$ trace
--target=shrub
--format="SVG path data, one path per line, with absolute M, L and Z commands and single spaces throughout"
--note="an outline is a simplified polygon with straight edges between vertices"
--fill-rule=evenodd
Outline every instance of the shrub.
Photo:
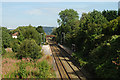
M 3 56 L 6 52 L 4 47 L 2 47 L 2 54 Z M 0 49 L 1 49 L 1 48 L 0 47 Z M 0 53 L 0 55 L 1 55 L 1 54 Z
M 50 67 L 48 63 L 46 62 L 48 61 L 43 61 L 39 63 L 38 62 L 37 67 L 39 67 L 39 76 L 37 77 L 42 78 L 48 78 L 50 74 Z
M 23 61 L 21 61 L 20 64 L 19 69 L 17 75 L 18 73 L 19 78 L 26 78 L 27 76 L 26 72 L 27 74 L 27 72 L 25 68 L 26 67 Z
M 22 57 L 26 58 L 29 57 L 33 59 L 37 59 L 41 57 L 41 53 L 40 50 L 41 52 L 41 47 L 37 45 L 38 44 L 34 41 L 36 40 L 31 39 L 33 40 L 31 40 L 25 39 L 27 40 L 24 40 L 20 46 L 20 48 L 17 55 L 18 58 L 22 59 Z
M 20 45 L 20 41 L 16 39 L 12 39 L 10 44 L 12 48 L 13 52 L 18 52 Z

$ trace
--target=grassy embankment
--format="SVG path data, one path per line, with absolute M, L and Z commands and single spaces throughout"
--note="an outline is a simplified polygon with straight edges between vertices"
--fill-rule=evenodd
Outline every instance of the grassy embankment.
M 51 56 L 49 56 L 43 55 L 43 57 L 37 60 L 33 60 L 29 58 L 18 59 L 16 58 L 16 54 L 13 52 L 8 52 L 10 53 L 5 53 L 2 57 L 2 78 L 55 78 L 55 74 L 52 66 L 52 60 Z

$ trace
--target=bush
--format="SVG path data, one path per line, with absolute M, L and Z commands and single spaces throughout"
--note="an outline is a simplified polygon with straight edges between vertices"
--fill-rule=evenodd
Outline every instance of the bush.
M 29 40 L 27 39 L 25 40 L 21 43 L 20 48 L 17 55 L 18 58 L 22 59 L 22 57 L 26 58 L 29 57 L 33 59 L 37 59 L 41 57 L 41 53 L 40 50 L 41 52 L 41 47 L 37 45 L 38 44 L 34 41 L 36 40 L 31 39 L 33 40 Z
M 17 73 L 17 74 L 19 77 L 20 78 L 26 78 L 27 76 L 26 72 L 27 74 L 27 72 L 25 68 L 26 68 L 26 67 L 23 61 L 21 61 L 20 64 L 19 69 Z
M 46 62 L 48 61 L 43 61 L 39 63 L 38 62 L 37 67 L 39 67 L 39 76 L 37 77 L 42 78 L 48 78 L 50 74 L 50 67 L 48 63 Z
M 18 52 L 20 45 L 20 41 L 17 39 L 12 39 L 10 45 L 12 48 L 13 52 Z
M 28 78 L 28 76 L 31 78 L 50 78 L 52 75 L 50 71 L 52 70 L 50 70 L 51 68 L 47 62 L 48 61 L 43 60 L 45 61 L 40 62 L 36 62 L 32 65 L 30 62 L 26 62 L 20 61 L 22 62 L 18 63 L 19 67 L 19 70 L 18 70 L 12 74 L 15 74 L 16 77 L 23 78 Z M 30 66 L 31 67 L 31 71 L 29 71 L 25 68 L 29 66 Z M 30 63 L 30 64 L 29 65 L 29 63 Z M 36 65 L 35 66 L 35 64 L 36 64 Z
M 4 47 L 2 47 L 2 54 L 3 56 L 6 52 Z M 0 53 L 0 55 L 1 55 L 1 54 Z

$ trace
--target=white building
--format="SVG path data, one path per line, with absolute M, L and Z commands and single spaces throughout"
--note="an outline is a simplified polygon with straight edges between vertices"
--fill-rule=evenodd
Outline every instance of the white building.
M 18 34 L 18 32 L 17 32 L 13 34 L 12 33 L 12 38 L 17 38 Z

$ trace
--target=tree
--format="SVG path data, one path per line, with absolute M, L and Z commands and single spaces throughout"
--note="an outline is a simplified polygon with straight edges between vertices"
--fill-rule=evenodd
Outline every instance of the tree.
M 78 20 L 79 17 L 77 11 L 75 11 L 72 9 L 67 9 L 65 10 L 60 12 L 59 14 L 61 21 L 61 23 L 65 25 L 66 24 L 69 22 L 71 22 L 73 20 Z
M 117 30 L 116 34 L 119 35 L 120 35 L 120 16 L 118 17 L 117 18 L 118 23 Z
M 117 18 L 119 14 L 118 14 L 116 10 L 109 10 L 105 11 L 106 10 L 102 11 L 102 15 L 105 17 L 106 17 L 107 20 L 110 21 Z
M 75 43 L 75 45 L 77 49 L 74 55 L 75 55 L 80 62 L 81 65 L 81 60 L 85 60 L 82 62 L 86 61 L 87 65 L 84 65 L 88 67 L 86 68 L 90 68 L 90 70 L 88 69 L 87 70 L 97 73 L 97 77 L 104 78 L 109 78 L 120 79 L 120 42 L 120 17 L 117 17 L 117 15 L 116 11 L 112 10 L 108 11 L 104 11 L 101 13 L 100 11 L 94 10 L 91 12 L 87 13 L 83 13 L 81 19 L 80 17 L 80 22 L 75 24 L 74 20 L 66 17 L 67 14 L 62 12 L 62 16 L 60 21 L 59 19 L 58 22 L 60 25 L 56 30 L 55 32 L 57 37 L 57 41 L 60 41 L 61 39 L 62 32 L 64 32 L 67 34 L 65 35 L 67 43 L 72 44 L 70 43 Z M 79 25 L 79 27 L 73 27 L 72 24 Z M 72 20 L 74 21 L 71 21 Z M 92 67 L 89 67 L 90 66 Z
M 42 26 L 39 26 L 35 29 L 40 33 L 44 33 L 44 31 Z
M 24 58 L 30 57 L 28 58 L 37 59 L 41 57 L 41 53 L 40 50 L 41 52 L 41 47 L 37 45 L 35 40 L 31 39 L 32 40 L 28 39 L 26 39 L 21 43 L 20 48 L 18 52 L 17 57 L 21 59 L 21 58 L 25 57 Z
M 119 32 L 119 16 L 117 19 L 111 18 L 110 22 L 107 21 L 105 17 L 101 14 L 101 12 L 95 10 L 92 12 L 87 13 L 89 14 L 84 13 L 81 18 L 80 21 L 80 29 L 76 38 L 75 37 L 76 44 L 78 48 L 80 57 L 84 57 L 82 58 L 86 60 L 84 61 L 88 61 L 88 65 L 90 65 L 90 63 L 93 67 L 91 69 L 93 68 L 98 77 L 109 78 L 119 78 L 119 70 L 117 70 L 115 65 L 111 62 L 113 60 L 111 59 L 115 57 L 120 53 L 118 52 L 120 47 L 119 46 L 119 40 L 120 38 L 117 38 L 120 36 L 117 36 Z M 110 74 L 105 74 L 108 73 Z
M 120 29 L 119 25 L 120 27 L 120 17 L 115 18 L 117 19 L 111 20 L 108 24 L 107 22 L 106 27 L 103 28 L 103 33 L 108 36 L 117 35 L 119 35 L 120 33 L 119 34 Z
M 12 36 L 8 33 L 10 32 L 7 28 L 3 27 L 2 28 L 2 46 L 5 48 L 10 47 L 10 42 L 12 38 Z
M 19 34 L 17 39 L 22 42 L 23 40 L 28 39 L 34 39 L 39 46 L 41 42 L 41 38 L 40 34 L 36 29 L 36 28 L 30 25 L 28 26 L 21 26 L 16 29 L 12 31 L 11 32 L 11 33 L 18 32 Z
M 53 27 L 52 32 L 51 34 L 55 35 L 56 33 L 56 29 L 58 28 L 54 28 Z
M 66 40 L 65 38 L 66 41 L 67 39 L 66 44 L 70 44 L 68 40 L 71 40 L 70 43 L 72 40 L 73 37 L 74 39 L 74 34 L 73 33 L 77 32 L 75 31 L 80 29 L 78 29 L 79 27 L 79 17 L 77 11 L 76 11 L 72 9 L 66 9 L 62 11 L 59 13 L 59 15 L 60 19 L 57 20 L 59 25 L 58 29 L 56 29 L 56 30 L 57 39 L 60 43 L 61 39 L 63 43 L 63 33 L 66 35 L 71 35 L 71 37 L 66 36 Z
M 63 29 L 63 30 L 66 30 L 65 33 L 69 32 L 70 30 L 73 30 L 74 28 L 79 26 L 79 23 L 78 23 L 79 21 L 78 20 L 79 20 L 79 17 L 77 12 L 78 12 L 72 9 L 66 9 L 66 10 L 62 11 L 59 14 L 60 19 L 58 19 L 58 22 Z M 67 26 L 71 26 L 69 27 L 69 30 Z M 66 29 L 64 29 L 65 27 Z M 78 23 L 78 24 L 77 24 Z M 78 26 L 77 25 L 78 25 Z
M 102 15 L 100 11 L 94 10 L 93 11 L 88 13 L 89 14 L 83 13 L 81 18 L 80 21 L 80 27 L 83 29 L 87 30 L 88 29 L 90 24 L 95 23 L 93 24 L 98 24 L 103 25 L 101 24 L 107 23 L 107 22 L 106 18 Z
M 118 10 L 118 16 L 120 16 L 120 7 Z
M 34 39 L 38 45 L 42 42 L 40 41 L 41 39 L 39 31 L 38 33 L 37 31 L 34 27 L 30 26 L 26 26 L 24 32 L 23 30 L 23 35 L 25 39 Z

